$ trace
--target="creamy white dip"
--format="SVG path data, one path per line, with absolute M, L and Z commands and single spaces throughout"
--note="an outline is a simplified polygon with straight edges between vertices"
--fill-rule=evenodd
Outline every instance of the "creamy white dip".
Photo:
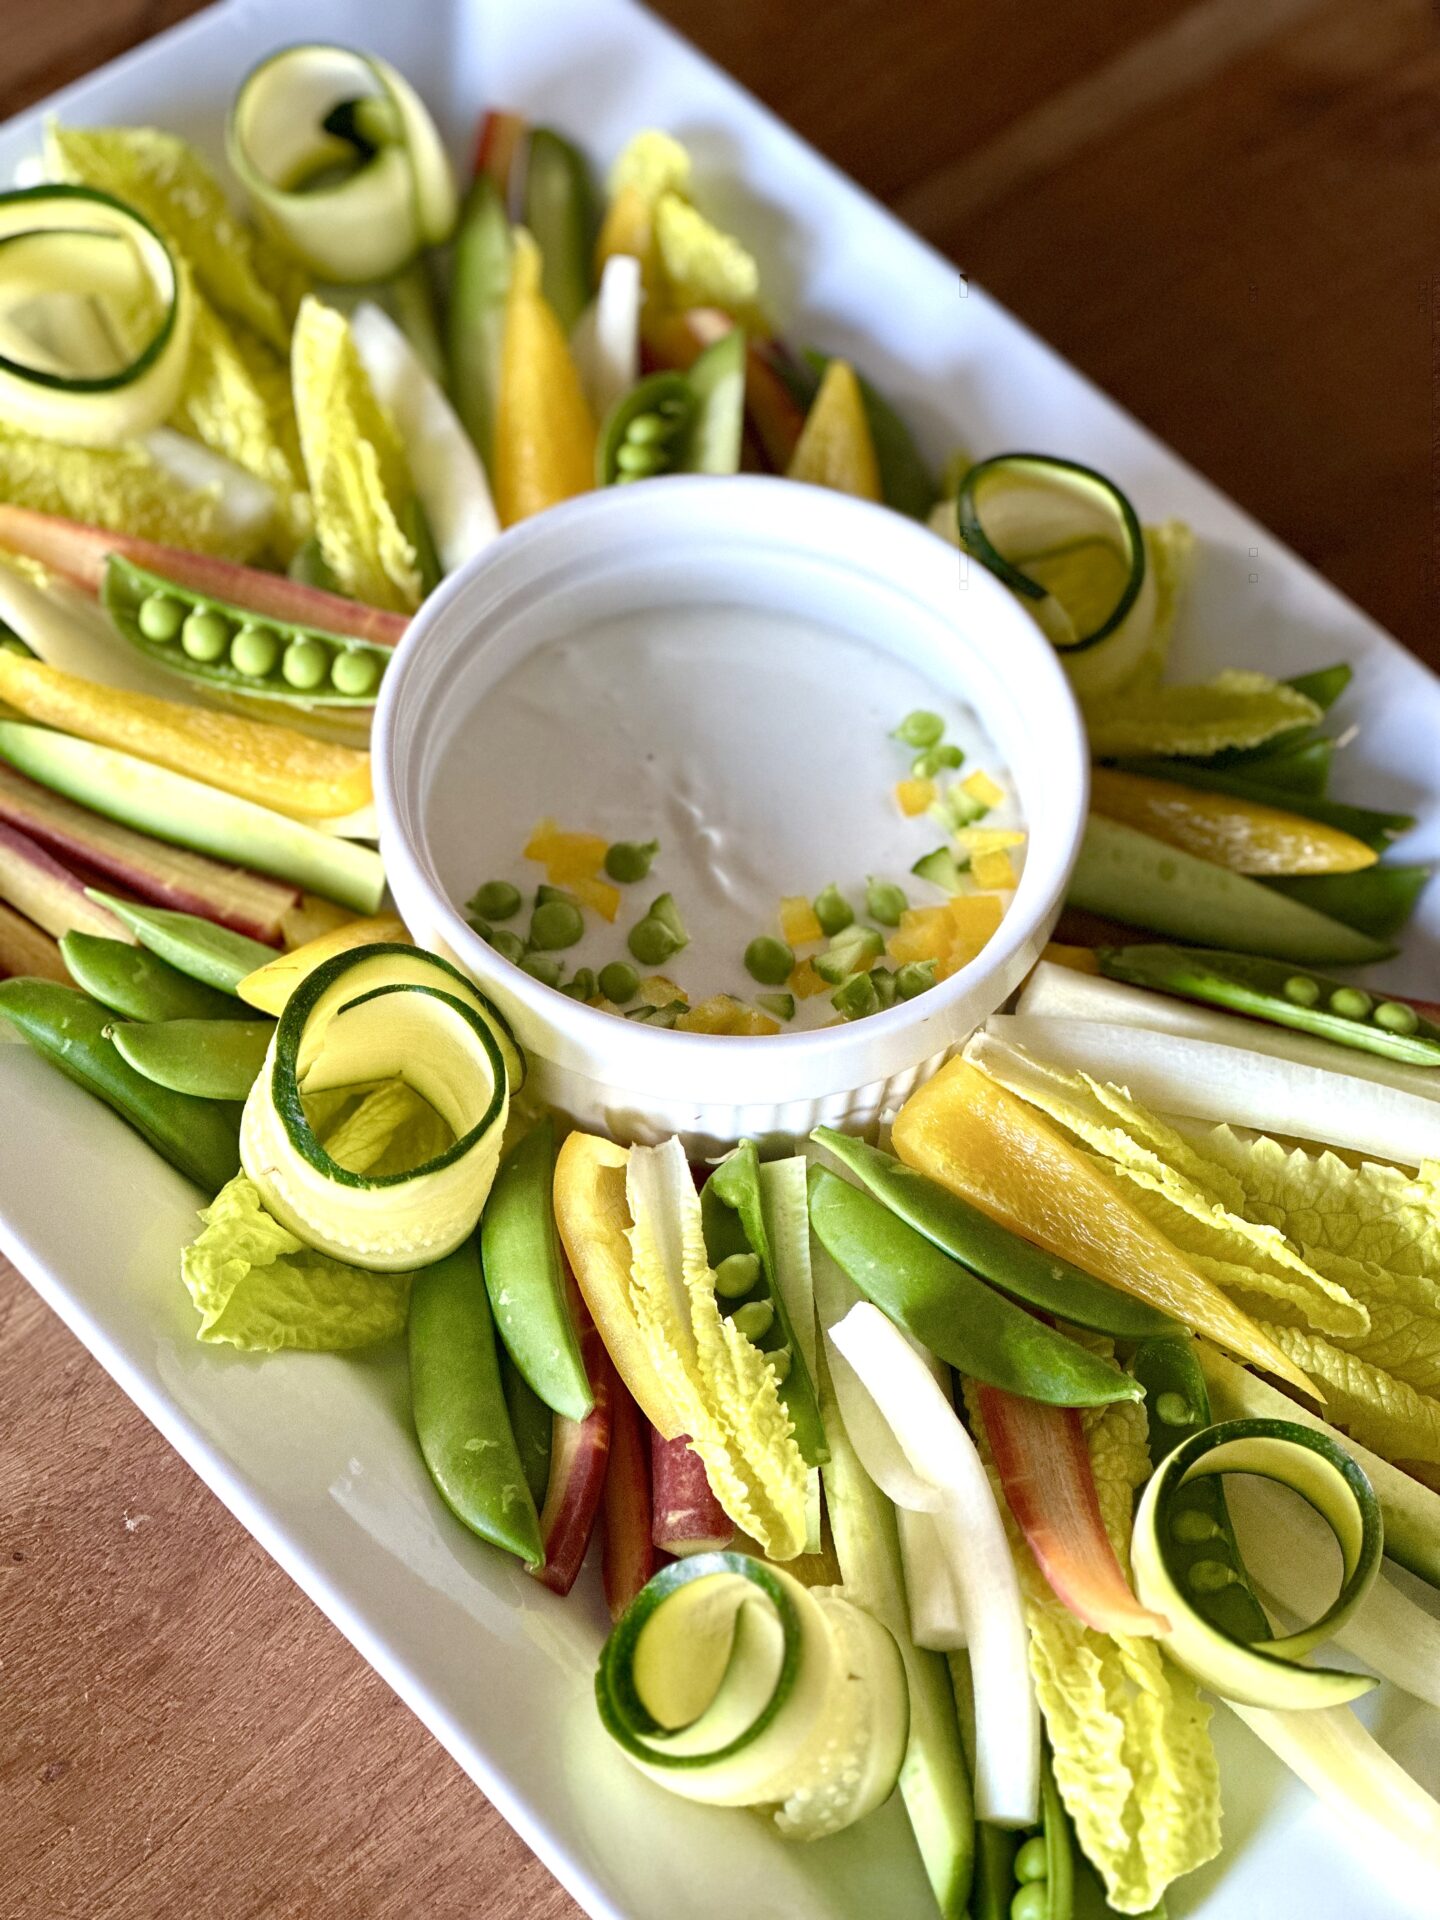
M 587 911 L 584 940 L 562 954 L 568 980 L 577 968 L 630 959 L 625 935 L 661 892 L 672 893 L 690 936 L 689 944 L 659 968 L 696 1002 L 720 991 L 748 1002 L 764 990 L 743 967 L 744 947 L 758 933 L 777 935 L 781 896 L 813 896 L 833 881 L 863 918 L 867 875 L 899 882 L 913 905 L 939 905 L 944 893 L 910 873 L 913 862 L 945 840 L 934 820 L 902 816 L 893 789 L 908 774 L 915 751 L 888 736 L 917 707 L 940 713 L 966 764 L 946 782 L 982 769 L 1006 788 L 1007 798 L 984 825 L 1020 824 L 1011 781 L 971 708 L 906 664 L 819 623 L 737 606 L 689 605 L 602 619 L 536 651 L 498 682 L 448 749 L 433 792 L 446 817 L 444 882 L 460 906 L 485 880 L 511 880 L 525 894 L 525 908 L 507 925 L 523 935 L 543 869 L 521 851 L 540 819 L 615 840 L 660 841 L 648 879 L 626 887 L 614 925 Z M 827 993 L 799 1003 L 790 1031 L 835 1019 Z

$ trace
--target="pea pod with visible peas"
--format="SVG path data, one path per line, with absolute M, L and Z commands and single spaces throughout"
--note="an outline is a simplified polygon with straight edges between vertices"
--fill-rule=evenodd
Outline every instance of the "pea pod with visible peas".
M 1120 1369 L 1072 1341 L 952 1259 L 873 1196 L 821 1167 L 811 1168 L 809 1187 L 810 1225 L 823 1246 L 861 1292 L 902 1328 L 943 1360 L 978 1381 L 1048 1405 L 1079 1407 L 1140 1398 L 1140 1386 Z
M 468 1529 L 537 1568 L 544 1558 L 536 1506 L 511 1427 L 490 1306 L 472 1239 L 442 1260 L 416 1273 L 411 1290 L 408 1331 L 413 1416 L 425 1465 L 447 1506 Z
M 706 349 L 686 372 L 662 372 L 645 377 L 617 402 L 605 422 L 597 444 L 597 482 L 603 486 L 676 473 L 732 474 L 739 469 L 744 417 L 746 336 L 737 326 Z
M 965 1268 L 1013 1298 L 1079 1326 L 1119 1338 L 1136 1340 L 1178 1332 L 1176 1325 L 1153 1308 L 1027 1242 L 893 1156 L 828 1127 L 820 1127 L 811 1136 L 847 1168 L 891 1213 Z
M 60 940 L 61 954 L 74 982 L 111 1011 L 130 1021 L 155 1022 L 182 1020 L 246 1020 L 252 1011 L 232 996 L 187 976 L 147 949 L 109 938 L 72 931 Z
M 137 652 L 170 671 L 204 685 L 277 700 L 341 707 L 372 705 L 393 649 L 383 644 L 265 616 L 195 592 L 112 553 L 107 563 L 100 597 L 115 629 Z
M 567 1277 L 555 1225 L 552 1197 L 555 1152 L 554 1123 L 547 1117 L 511 1149 L 500 1165 L 482 1217 L 480 1235 L 484 1280 L 501 1339 L 517 1368 L 533 1392 L 555 1412 L 577 1422 L 584 1420 L 595 1404 L 568 1298 Z
M 167 1090 L 138 1073 L 122 1056 L 113 1042 L 114 1015 L 78 989 L 20 976 L 0 983 L 0 1018 L 11 1022 L 30 1046 L 73 1081 L 107 1105 L 143 1137 L 159 1155 L 211 1196 L 239 1171 L 238 1112 L 228 1104 Z
M 155 1084 L 175 1092 L 210 1099 L 244 1101 L 260 1071 L 276 1024 L 270 1019 L 238 1020 L 175 1019 L 156 1022 L 117 1025 L 112 1036 L 118 1051 L 131 1067 Z

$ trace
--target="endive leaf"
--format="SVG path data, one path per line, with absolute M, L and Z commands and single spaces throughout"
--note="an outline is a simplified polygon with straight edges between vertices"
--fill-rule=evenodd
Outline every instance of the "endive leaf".
M 1128 686 L 1087 703 L 1085 718 L 1093 753 L 1099 758 L 1150 755 L 1204 757 L 1226 749 L 1255 747 L 1280 734 L 1316 723 L 1322 716 L 1321 707 L 1294 688 L 1249 670 L 1228 670 L 1206 683 L 1144 687 Z

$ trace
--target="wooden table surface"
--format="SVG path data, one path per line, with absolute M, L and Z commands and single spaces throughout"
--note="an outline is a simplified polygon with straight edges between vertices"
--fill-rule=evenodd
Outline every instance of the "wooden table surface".
M 1440 34 L 1424 0 L 812 0 L 665 0 L 658 9 L 1436 667 L 1440 338 Z M 5 1920 L 440 1920 L 556 1920 L 579 1912 L 391 1693 L 191 1474 L 15 1274 L 0 1263 L 0 1907 Z M 5 32 L 0 118 L 195 9 L 182 0 L 0 0 Z

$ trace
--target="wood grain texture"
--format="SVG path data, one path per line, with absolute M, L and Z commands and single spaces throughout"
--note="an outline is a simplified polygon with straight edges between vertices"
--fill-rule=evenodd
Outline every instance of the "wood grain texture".
M 1437 666 L 1435 490 L 1431 476 L 1440 218 L 1440 35 L 1427 0 L 829 0 L 664 0 L 659 10 L 1420 653 Z M 559 1920 L 578 1911 L 408 1713 L 190 1473 L 5 1264 L 0 1266 L 0 1920 L 413 1920 Z M 187 0 L 2 0 L 1 117 L 194 10 Z

